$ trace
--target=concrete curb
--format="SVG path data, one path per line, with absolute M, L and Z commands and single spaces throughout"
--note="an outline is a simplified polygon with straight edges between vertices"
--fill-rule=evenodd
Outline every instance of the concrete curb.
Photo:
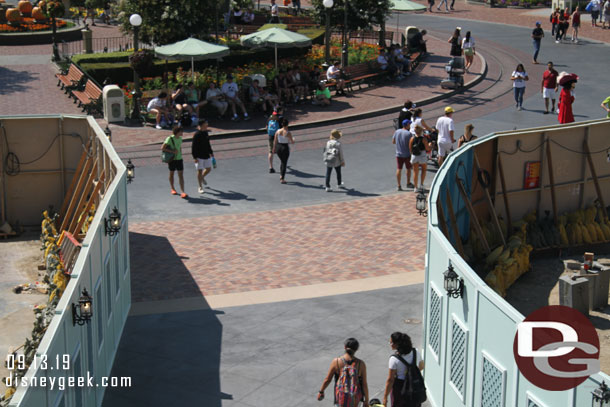
M 320 121 L 313 121 L 291 125 L 291 129 L 306 129 L 352 120 L 357 120 L 369 118 L 396 112 L 404 106 L 402 104 L 371 111 L 339 117 L 335 119 Z M 488 71 L 487 63 L 484 57 L 479 53 L 475 54 L 481 60 L 482 68 L 480 72 L 480 76 L 466 83 L 462 88 L 426 99 L 413 101 L 419 106 L 425 106 L 450 97 L 469 89 L 475 86 L 485 79 Z M 210 135 L 210 139 L 222 139 L 235 137 L 256 135 L 265 131 L 264 127 L 259 129 L 254 129 L 238 131 L 217 133 Z M 185 142 L 190 139 L 184 138 Z

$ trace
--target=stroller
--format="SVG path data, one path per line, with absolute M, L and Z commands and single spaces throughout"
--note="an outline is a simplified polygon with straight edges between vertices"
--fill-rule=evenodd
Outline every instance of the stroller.
M 464 80 L 463 76 L 465 72 L 465 65 L 464 58 L 460 56 L 456 56 L 458 57 L 453 57 L 445 67 L 446 72 L 448 73 L 448 77 L 446 79 L 442 80 L 440 85 L 444 89 L 458 89 L 464 85 Z

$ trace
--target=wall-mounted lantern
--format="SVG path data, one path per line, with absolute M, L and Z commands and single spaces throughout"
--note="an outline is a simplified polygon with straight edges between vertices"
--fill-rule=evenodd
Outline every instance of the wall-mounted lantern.
M 420 216 L 427 216 L 427 202 L 426 195 L 422 192 L 421 191 L 417 194 L 416 199 L 416 208 Z
M 90 321 L 92 316 L 92 299 L 85 287 L 85 289 L 83 289 L 81 297 L 79 299 L 78 305 L 72 302 L 73 326 L 77 324 L 81 326 Z
M 111 236 L 116 235 L 119 231 L 121 227 L 121 214 L 115 206 L 113 210 L 109 217 L 110 218 L 105 218 L 105 234 Z
M 444 287 L 449 297 L 458 298 L 463 297 L 464 285 L 464 280 L 458 276 L 451 264 L 449 264 L 448 270 L 444 274 Z
M 128 184 L 132 182 L 135 177 L 135 167 L 132 163 L 130 159 L 129 158 L 126 167 L 127 171 L 126 175 L 126 179 Z

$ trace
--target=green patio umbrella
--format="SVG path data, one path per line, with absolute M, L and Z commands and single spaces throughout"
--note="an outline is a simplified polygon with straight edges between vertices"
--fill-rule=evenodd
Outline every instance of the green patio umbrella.
M 412 1 L 406 0 L 391 0 L 393 4 L 391 4 L 390 9 L 394 11 L 398 11 L 397 16 L 397 30 L 399 26 L 399 22 L 400 12 L 405 11 L 424 11 L 428 8 L 421 4 Z
M 277 53 L 277 48 L 306 47 L 311 45 L 311 39 L 307 36 L 280 28 L 274 27 L 247 35 L 240 37 L 240 41 L 242 45 L 252 48 L 273 47 L 275 50 L 275 67 L 278 68 Z
M 229 54 L 229 48 L 225 46 L 222 46 L 210 43 L 193 38 L 189 38 L 172 44 L 156 47 L 154 49 L 156 57 L 162 57 L 166 59 L 191 60 L 192 76 L 194 81 L 194 60 L 218 59 Z

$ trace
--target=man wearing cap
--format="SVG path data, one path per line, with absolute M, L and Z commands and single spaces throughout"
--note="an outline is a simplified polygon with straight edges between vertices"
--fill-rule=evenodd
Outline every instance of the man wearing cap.
M 449 106 L 445 108 L 445 115 L 437 120 L 436 127 L 438 131 L 438 154 L 439 158 L 437 163 L 441 166 L 445 158 L 450 152 L 455 141 L 454 134 L 454 122 L 452 118 L 454 111 L 452 107 Z
M 412 165 L 410 161 L 411 156 L 409 147 L 409 143 L 412 136 L 409 130 L 408 130 L 411 124 L 411 120 L 405 119 L 402 123 L 402 128 L 395 131 L 391 142 L 396 145 L 396 155 L 397 169 L 396 173 L 397 187 L 397 191 L 402 191 L 401 180 L 402 167 L 406 166 L 407 188 L 415 188 L 414 184 L 411 183 L 411 171 Z
M 533 63 L 538 65 L 537 58 L 540 50 L 541 40 L 544 36 L 544 33 L 541 27 L 541 23 L 537 20 L 536 25 L 536 26 L 533 31 L 531 36 L 533 40 L 534 53 L 533 56 Z
M 237 114 L 235 105 L 238 105 L 242 111 L 244 116 L 244 120 L 251 120 L 242 101 L 239 99 L 238 94 L 239 89 L 237 83 L 233 82 L 233 78 L 232 74 L 227 74 L 227 81 L 222 86 L 222 92 L 231 107 L 233 114 L 233 118 L 230 120 L 236 121 L 240 119 Z

